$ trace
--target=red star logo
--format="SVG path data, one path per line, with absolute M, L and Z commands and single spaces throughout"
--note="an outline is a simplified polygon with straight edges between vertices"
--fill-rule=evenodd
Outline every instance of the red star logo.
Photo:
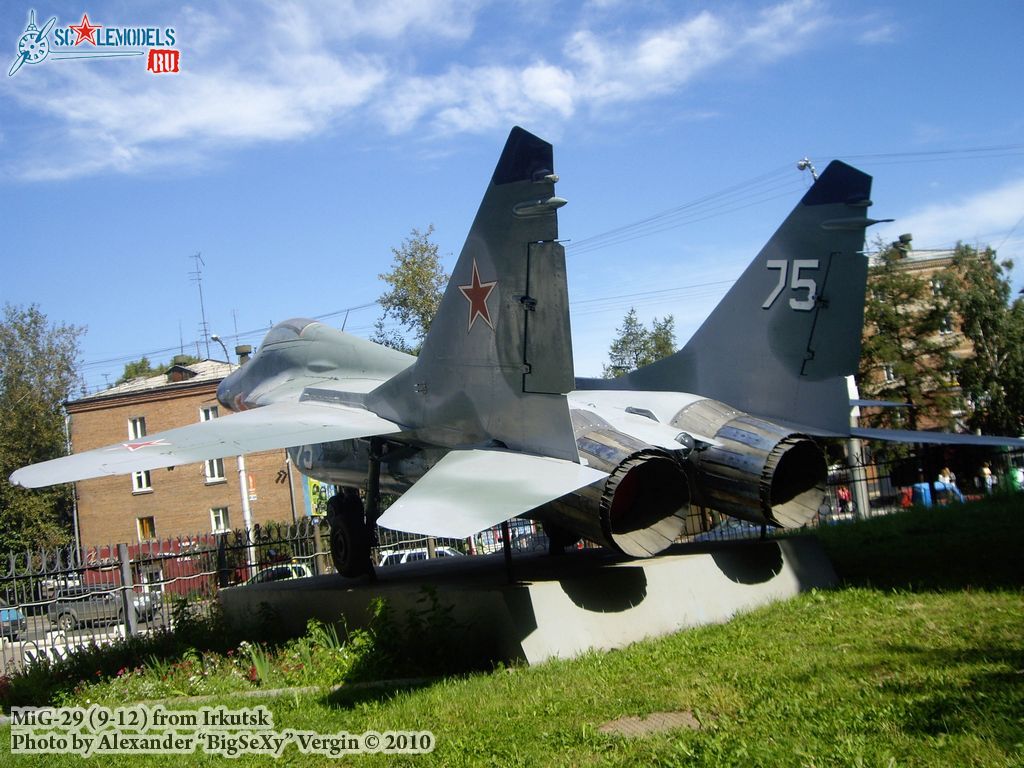
M 76 32 L 77 38 L 74 44 L 76 46 L 83 42 L 87 41 L 94 45 L 97 44 L 95 37 L 96 30 L 103 27 L 100 25 L 91 25 L 87 13 L 83 13 L 83 18 L 79 26 L 71 25 L 67 25 L 70 29 Z
M 460 285 L 459 289 L 470 303 L 469 319 L 467 332 L 471 330 L 478 315 L 493 330 L 494 328 L 486 301 L 497 284 L 497 280 L 486 283 L 481 283 L 476 262 L 474 257 L 472 265 L 472 280 L 470 285 Z
M 154 440 L 144 441 L 139 442 L 125 443 L 120 446 L 132 452 L 148 447 L 166 446 L 170 444 L 164 439 L 158 439 Z

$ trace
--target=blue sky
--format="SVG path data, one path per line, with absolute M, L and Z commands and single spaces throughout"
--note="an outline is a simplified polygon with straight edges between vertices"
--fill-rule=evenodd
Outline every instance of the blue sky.
M 617 326 L 632 305 L 644 320 L 674 314 L 680 343 L 689 336 L 811 183 L 795 162 L 807 155 L 819 170 L 837 157 L 875 176 L 873 217 L 898 219 L 868 231 L 889 240 L 910 231 L 918 248 L 946 248 L 959 240 L 996 246 L 1002 256 L 1024 260 L 1024 4 L 1017 1 L 964 3 L 793 0 L 789 2 L 481 2 L 207 2 L 186 6 L 144 2 L 36 3 L 7 0 L 0 8 L 0 169 L 0 299 L 17 304 L 38 303 L 51 320 L 87 326 L 81 362 L 90 391 L 117 377 L 126 361 L 143 355 L 167 361 L 181 343 L 194 353 L 201 315 L 192 254 L 202 253 L 204 298 L 210 332 L 256 345 L 268 324 L 294 316 L 320 316 L 340 327 L 345 309 L 372 303 L 384 289 L 378 277 L 409 230 L 432 225 L 447 267 L 452 267 L 508 130 L 516 123 L 554 143 L 558 193 L 570 201 L 560 212 L 560 234 L 567 244 L 577 374 L 598 375 Z M 56 29 L 79 24 L 85 12 L 94 26 L 174 28 L 183 71 L 175 76 L 147 73 L 144 57 L 45 60 L 6 75 L 33 7 L 40 26 L 56 15 Z M 371 307 L 350 312 L 346 329 L 369 336 L 380 309 Z

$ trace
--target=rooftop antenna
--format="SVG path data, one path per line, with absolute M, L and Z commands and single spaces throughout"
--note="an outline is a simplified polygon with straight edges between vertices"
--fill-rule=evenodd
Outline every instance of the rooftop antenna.
M 195 260 L 195 270 L 190 273 L 190 277 L 198 286 L 202 321 L 200 327 L 200 331 L 206 347 L 206 359 L 210 359 L 209 333 L 209 329 L 205 314 L 205 309 L 202 288 L 202 266 L 206 266 L 201 256 L 201 252 L 197 252 L 190 257 Z M 197 342 L 197 357 L 199 351 Z
M 797 163 L 797 169 L 801 171 L 809 170 L 814 181 L 818 181 L 818 174 L 810 159 L 806 156 Z

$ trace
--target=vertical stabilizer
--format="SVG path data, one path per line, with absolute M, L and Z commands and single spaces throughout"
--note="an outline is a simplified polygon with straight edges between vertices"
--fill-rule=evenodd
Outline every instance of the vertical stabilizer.
M 448 447 L 494 444 L 574 461 L 578 459 L 565 393 L 574 387 L 564 252 L 557 239 L 557 209 L 566 203 L 555 195 L 552 146 L 520 128 L 512 129 L 416 363 L 372 393 L 366 403 L 372 410 Z
M 870 201 L 871 176 L 836 160 L 829 165 L 685 347 L 676 354 L 618 380 L 616 388 L 683 391 L 719 400 L 751 414 L 844 434 L 850 423 L 845 376 L 856 372 L 860 351 L 867 269 L 863 248 L 866 227 L 875 222 L 866 216 Z

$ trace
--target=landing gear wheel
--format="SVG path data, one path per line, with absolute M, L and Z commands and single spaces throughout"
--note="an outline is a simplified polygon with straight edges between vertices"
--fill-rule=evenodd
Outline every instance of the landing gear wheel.
M 330 543 L 332 560 L 338 573 L 347 577 L 355 577 L 371 573 L 370 548 L 370 533 L 365 522 L 363 507 L 357 492 L 352 489 L 345 489 L 342 493 L 332 496 L 328 503 L 327 515 L 330 528 Z
M 573 546 L 582 538 L 577 534 L 563 527 L 556 524 L 543 521 L 541 524 L 544 532 L 548 539 L 549 545 L 549 554 L 554 555 L 564 554 L 565 548 Z

